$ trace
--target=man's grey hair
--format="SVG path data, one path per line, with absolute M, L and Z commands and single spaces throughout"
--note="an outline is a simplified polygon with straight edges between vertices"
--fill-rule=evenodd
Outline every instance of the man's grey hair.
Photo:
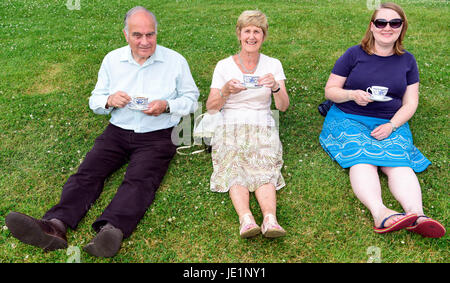
M 140 6 L 136 6 L 128 11 L 125 16 L 124 21 L 124 29 L 126 34 L 128 35 L 128 19 L 133 15 L 138 12 L 143 11 L 149 14 L 153 19 L 155 23 L 155 31 L 157 34 L 157 27 L 158 23 L 155 15 L 150 11 L 144 7 Z

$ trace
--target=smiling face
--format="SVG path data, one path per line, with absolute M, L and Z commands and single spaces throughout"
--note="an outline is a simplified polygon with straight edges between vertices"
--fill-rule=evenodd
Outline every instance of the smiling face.
M 258 27 L 253 25 L 248 25 L 250 26 L 243 27 L 238 34 L 238 38 L 241 44 L 241 49 L 244 51 L 251 53 L 258 52 L 261 47 L 261 46 L 264 41 L 265 37 L 264 33 L 262 29 Z
M 133 57 L 137 63 L 142 64 L 155 52 L 157 41 L 156 27 L 155 22 L 152 16 L 145 12 L 141 11 L 134 14 L 129 17 L 128 22 L 128 34 L 125 30 L 124 33 L 125 37 L 131 49 Z
M 390 26 L 390 23 L 383 28 L 377 28 L 372 21 L 370 29 L 374 37 L 375 41 L 375 48 L 378 46 L 382 47 L 392 46 L 392 48 L 399 37 L 403 29 L 403 25 L 399 28 L 395 29 Z M 400 15 L 395 11 L 391 9 L 381 9 L 376 13 L 375 19 L 384 19 L 388 21 L 395 19 L 401 19 Z

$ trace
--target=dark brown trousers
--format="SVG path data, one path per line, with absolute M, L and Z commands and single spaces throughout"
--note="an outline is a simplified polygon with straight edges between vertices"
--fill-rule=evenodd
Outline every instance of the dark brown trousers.
M 155 194 L 161 182 L 176 151 L 176 146 L 172 143 L 171 136 L 172 128 L 146 133 L 137 133 L 109 124 L 103 133 L 96 139 L 93 147 L 79 167 L 77 173 L 71 176 L 64 185 L 59 203 L 52 208 L 44 215 L 43 219 L 51 219 L 56 217 L 75 230 L 79 222 L 102 192 L 106 178 L 125 164 L 129 163 L 123 181 L 114 197 L 103 213 L 92 225 L 93 229 L 97 231 L 107 222 L 122 230 L 125 238 L 129 237 L 155 198 Z

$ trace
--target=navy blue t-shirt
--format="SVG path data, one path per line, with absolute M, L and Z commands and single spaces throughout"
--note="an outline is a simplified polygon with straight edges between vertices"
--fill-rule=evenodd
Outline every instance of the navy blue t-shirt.
M 414 56 L 410 53 L 405 51 L 404 55 L 393 55 L 384 57 L 376 55 L 368 55 L 359 44 L 350 48 L 337 60 L 331 73 L 347 78 L 343 89 L 354 90 L 365 90 L 371 86 L 383 86 L 389 88 L 387 95 L 394 99 L 387 102 L 372 102 L 365 106 L 360 106 L 353 101 L 341 103 L 336 103 L 337 107 L 346 113 L 387 119 L 391 119 L 402 105 L 402 99 L 408 85 L 419 82 L 419 76 L 417 64 Z

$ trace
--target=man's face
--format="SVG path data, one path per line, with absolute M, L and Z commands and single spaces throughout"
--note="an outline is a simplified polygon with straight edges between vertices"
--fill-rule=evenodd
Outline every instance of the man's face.
M 128 34 L 124 31 L 125 36 L 128 43 L 131 49 L 133 57 L 137 63 L 142 64 L 155 52 L 157 41 L 157 36 L 156 32 L 155 23 L 152 17 L 148 14 L 144 12 L 138 12 L 129 17 L 128 22 Z

